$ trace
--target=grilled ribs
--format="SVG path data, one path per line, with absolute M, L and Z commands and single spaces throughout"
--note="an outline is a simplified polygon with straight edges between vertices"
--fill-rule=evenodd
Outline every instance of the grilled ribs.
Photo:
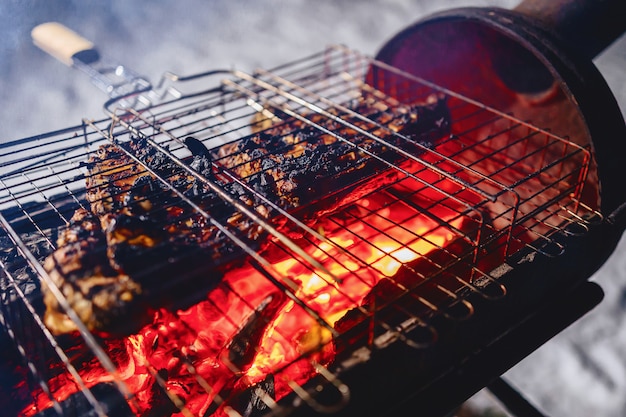
M 376 123 L 340 114 L 359 128 L 348 127 L 331 118 L 311 114 L 308 122 L 289 118 L 264 130 L 212 150 L 191 136 L 183 142 L 192 155 L 184 161 L 189 168 L 181 166 L 147 139 L 141 138 L 101 146 L 86 162 L 86 193 L 89 209 L 79 208 L 57 242 L 57 249 L 46 259 L 44 266 L 52 280 L 89 330 L 108 333 L 126 333 L 143 324 L 150 307 L 185 303 L 186 296 L 208 290 L 219 281 L 225 267 L 231 267 L 243 258 L 243 250 L 215 224 L 220 224 L 256 250 L 260 250 L 267 235 L 262 226 L 220 197 L 214 187 L 220 188 L 245 205 L 259 217 L 278 225 L 283 220 L 279 210 L 295 211 L 306 207 L 311 217 L 379 186 L 373 179 L 403 157 L 393 147 L 415 154 L 450 132 L 450 122 L 444 96 L 430 96 L 425 104 L 390 107 L 370 97 L 361 98 L 352 108 Z M 76 328 L 50 291 L 45 289 L 45 324 L 56 334 L 73 332 Z

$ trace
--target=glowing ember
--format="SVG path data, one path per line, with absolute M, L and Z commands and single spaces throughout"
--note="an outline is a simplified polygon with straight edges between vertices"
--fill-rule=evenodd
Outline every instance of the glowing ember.
M 365 297 L 382 278 L 394 276 L 402 266 L 437 248 L 443 247 L 456 236 L 450 231 L 461 226 L 461 218 L 450 209 L 440 208 L 435 215 L 453 226 L 446 228 L 407 205 L 391 205 L 382 197 L 375 195 L 367 199 L 363 199 L 349 209 L 318 220 L 316 226 L 324 241 L 313 242 L 303 239 L 299 243 L 333 275 L 334 280 L 288 254 L 273 260 L 273 270 L 284 279 L 285 288 L 296 286 L 292 294 L 302 305 L 287 297 L 262 273 L 249 264 L 228 271 L 219 285 L 208 293 L 206 300 L 187 309 L 173 312 L 162 309 L 154 313 L 153 322 L 137 333 L 120 340 L 106 340 L 103 346 L 118 367 L 119 377 L 135 395 L 134 411 L 141 416 L 159 410 L 166 415 L 205 415 L 209 409 L 219 416 L 226 411 L 218 405 L 227 397 L 273 376 L 276 400 L 292 392 L 291 383 L 302 384 L 316 374 L 314 363 L 329 364 L 334 358 L 333 325 L 351 309 L 359 306 Z M 113 379 L 93 359 L 80 366 L 79 373 L 89 387 Z M 54 396 L 60 401 L 79 389 L 66 374 L 61 374 L 52 383 Z M 40 392 L 34 404 L 22 413 L 28 416 L 52 405 L 44 393 Z M 256 346 L 246 346 L 256 339 Z

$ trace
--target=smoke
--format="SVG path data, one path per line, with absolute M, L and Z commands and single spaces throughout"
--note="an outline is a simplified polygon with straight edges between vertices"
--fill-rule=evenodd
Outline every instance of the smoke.
M 79 123 L 81 117 L 98 118 L 102 114 L 98 106 L 107 98 L 90 88 L 89 82 L 46 56 L 32 45 L 29 32 L 35 25 L 48 21 L 59 21 L 96 43 L 106 55 L 125 64 L 154 81 L 165 71 L 187 74 L 215 68 L 234 67 L 249 70 L 258 66 L 271 67 L 318 51 L 331 43 L 342 43 L 372 55 L 380 45 L 401 28 L 434 10 L 472 4 L 477 5 L 493 3 L 489 1 L 451 0 L 440 2 L 425 0 L 401 1 L 340 1 L 271 0 L 234 2 L 226 0 L 152 0 L 147 2 L 112 0 L 106 2 L 71 0 L 5 0 L 0 3 L 0 106 L 0 142 Z M 511 7 L 516 0 L 499 0 L 500 6 Z M 64 92 L 74 96 L 59 101 L 58 92 Z

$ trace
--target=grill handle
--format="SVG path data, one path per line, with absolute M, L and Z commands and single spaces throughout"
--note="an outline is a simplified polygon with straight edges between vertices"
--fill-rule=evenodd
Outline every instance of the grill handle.
M 106 93 L 113 99 L 125 98 L 119 102 L 121 107 L 135 107 L 140 94 L 152 91 L 152 85 L 147 79 L 123 65 L 105 60 L 98 51 L 93 43 L 58 22 L 48 22 L 39 25 L 32 29 L 31 34 L 34 44 L 45 52 L 67 65 L 77 69 L 86 74 L 94 85 Z
M 75 61 L 80 61 L 85 64 L 89 64 L 100 60 L 99 54 L 93 43 L 72 31 L 60 23 L 54 22 L 49 22 L 38 25 L 32 30 L 31 34 L 34 44 L 44 51 L 68 66 L 72 66 Z
M 180 76 L 171 72 L 165 72 L 161 77 L 160 81 L 154 85 L 145 77 L 123 65 L 103 57 L 93 43 L 58 22 L 47 22 L 34 27 L 31 32 L 33 43 L 42 50 L 63 63 L 86 74 L 94 85 L 107 94 L 110 98 L 104 105 L 105 112 L 110 115 L 114 114 L 119 108 L 126 109 L 142 110 L 169 97 L 180 98 L 186 94 L 176 87 L 175 83 L 182 81 L 188 81 L 214 75 L 232 74 L 232 70 L 226 69 L 216 69 L 189 76 Z
M 593 59 L 626 31 L 626 1 L 622 0 L 523 0 L 514 10 L 538 21 L 561 37 L 566 43 L 571 48 L 588 59 Z

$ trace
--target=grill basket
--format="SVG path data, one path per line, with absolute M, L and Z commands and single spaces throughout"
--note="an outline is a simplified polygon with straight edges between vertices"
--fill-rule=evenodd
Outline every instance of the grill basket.
M 239 71 L 202 73 L 161 86 L 162 93 L 145 92 L 113 100 L 104 106 L 111 117 L 98 121 L 85 120 L 78 126 L 0 145 L 0 175 L 2 323 L 32 376 L 28 379 L 33 398 L 24 402 L 28 416 L 52 406 L 60 415 L 86 404 L 98 415 L 145 412 L 147 390 L 154 402 L 149 406 L 187 415 L 205 415 L 213 411 L 239 415 L 278 411 L 303 403 L 318 412 L 336 412 L 350 400 L 350 387 L 340 381 L 344 372 L 397 343 L 422 353 L 431 350 L 444 337 L 434 323 L 441 319 L 458 324 L 470 321 L 483 303 L 500 303 L 510 289 L 501 278 L 522 258 L 563 256 L 567 249 L 562 236 L 586 235 L 603 217 L 584 197 L 592 159 L 589 148 L 383 64 L 343 47 L 337 46 L 270 71 L 259 70 L 251 75 Z M 140 139 L 166 156 L 186 176 L 192 177 L 211 189 L 226 205 L 234 205 L 239 217 L 250 219 L 268 239 L 262 251 L 250 244 L 235 223 L 203 211 L 172 176 L 158 174 L 164 192 L 178 196 L 172 205 L 204 218 L 236 244 L 239 259 L 217 285 L 195 280 L 185 288 L 211 311 L 221 313 L 224 344 L 242 331 L 241 323 L 253 316 L 268 293 L 285 294 L 281 323 L 273 324 L 255 353 L 255 365 L 243 370 L 220 357 L 196 357 L 192 353 L 215 325 L 204 321 L 205 329 L 188 323 L 193 307 L 157 310 L 152 329 L 170 322 L 182 326 L 180 341 L 168 346 L 167 356 L 185 376 L 177 382 L 173 370 L 163 371 L 161 352 L 132 360 L 151 385 L 147 389 L 132 378 L 118 352 L 135 343 L 144 353 L 149 335 L 145 329 L 126 338 L 102 339 L 81 322 L 41 264 L 56 249 L 59 233 L 80 207 L 89 210 L 85 184 L 90 158 L 104 145 L 123 144 Z M 342 146 L 344 159 L 357 154 L 380 167 L 347 187 L 337 186 L 324 197 L 293 210 L 283 209 L 275 196 L 254 196 L 276 214 L 265 219 L 259 206 L 244 203 L 260 174 L 236 175 L 238 144 L 277 125 L 292 123 L 294 138 L 301 130 L 327 136 L 329 148 Z M 392 108 L 408 114 L 412 106 L 445 96 L 452 129 L 433 143 L 413 139 L 378 116 Z M 73 321 L 79 331 L 56 337 L 43 322 L 42 281 Z M 212 156 L 212 175 L 202 174 L 188 164 L 194 153 L 185 139 L 191 136 L 204 144 Z M 274 345 L 291 346 L 283 359 L 263 369 L 259 358 L 271 356 Z M 365 98 L 375 104 L 371 114 L 354 111 Z M 299 334 L 288 327 L 291 316 L 302 320 Z M 135 163 L 150 172 L 139 156 L 121 147 Z M 226 368 L 215 381 L 207 363 Z M 332 182 L 332 175 L 311 179 L 311 184 Z M 298 142 L 276 152 L 298 152 Z M 216 295 L 229 300 L 236 307 L 221 305 Z M 119 105 L 131 99 L 132 109 Z M 330 198 L 332 209 L 321 209 Z M 186 261 L 169 258 L 163 264 Z

